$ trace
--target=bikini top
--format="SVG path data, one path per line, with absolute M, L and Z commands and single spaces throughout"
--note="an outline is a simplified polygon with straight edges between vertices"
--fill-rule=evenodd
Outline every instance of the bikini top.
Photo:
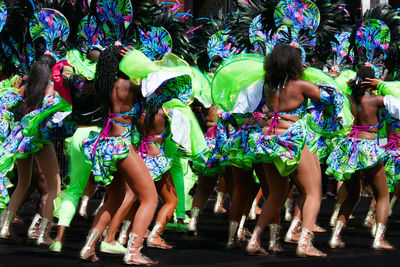
M 111 129 L 111 125 L 112 123 L 131 129 L 133 125 L 129 124 L 123 123 L 113 120 L 114 118 L 124 116 L 131 116 L 135 119 L 137 119 L 139 115 L 141 110 L 139 101 L 137 101 L 133 106 L 131 110 L 127 112 L 121 113 L 109 113 L 106 125 L 100 133 L 98 138 L 96 141 L 92 150 L 92 158 L 93 156 L 94 158 L 97 147 L 99 141 L 104 138 L 108 136 L 109 132 Z
M 133 106 L 131 110 L 127 112 L 121 113 L 110 113 L 109 116 L 109 121 L 112 123 L 125 127 L 132 127 L 132 125 L 130 124 L 122 123 L 114 120 L 113 118 L 125 116 L 130 116 L 134 119 L 138 119 L 141 109 L 140 103 L 137 101 Z

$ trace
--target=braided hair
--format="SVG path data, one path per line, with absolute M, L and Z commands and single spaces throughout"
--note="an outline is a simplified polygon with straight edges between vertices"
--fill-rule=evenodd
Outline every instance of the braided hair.
M 111 93 L 115 83 L 118 77 L 119 71 L 119 64 L 122 58 L 120 54 L 122 47 L 120 46 L 110 46 L 101 52 L 96 68 L 95 81 L 95 90 L 97 95 L 100 102 L 101 109 L 102 125 L 104 126 L 107 120 L 109 111 L 111 104 Z

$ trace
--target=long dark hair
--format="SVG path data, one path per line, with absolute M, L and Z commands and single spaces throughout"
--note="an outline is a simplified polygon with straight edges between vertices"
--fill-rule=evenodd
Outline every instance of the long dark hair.
M 32 111 L 41 107 L 42 101 L 44 97 L 44 93 L 49 79 L 49 75 L 51 74 L 51 70 L 54 65 L 56 61 L 52 56 L 48 55 L 42 55 L 31 67 L 29 72 L 27 81 L 26 85 L 24 89 L 25 99 L 23 111 L 23 114 L 26 114 Z
M 99 99 L 102 110 L 102 125 L 104 126 L 108 117 L 109 109 L 111 105 L 111 94 L 114 84 L 118 77 L 119 69 L 119 64 L 122 58 L 120 54 L 122 46 L 110 46 L 101 52 L 96 68 L 95 81 L 95 90 L 97 95 Z
M 264 63 L 265 77 L 265 87 L 270 90 L 275 90 L 280 88 L 287 81 L 291 79 L 296 79 L 298 74 L 300 74 L 303 70 L 303 68 L 300 50 L 291 46 L 287 45 L 276 45 L 273 49 L 271 53 L 267 56 Z
M 351 100 L 357 105 L 361 104 L 361 100 L 365 93 L 367 88 L 363 87 L 362 84 L 363 81 L 366 81 L 366 78 L 371 78 L 371 79 L 375 78 L 375 71 L 370 67 L 366 67 L 364 66 L 359 69 L 357 73 L 357 76 L 349 82 L 349 85 L 352 92 L 351 96 Z
M 196 117 L 203 132 L 204 133 L 206 133 L 207 129 L 205 114 L 206 114 L 207 110 L 202 103 L 195 98 L 192 104 L 190 105 L 192 110 Z

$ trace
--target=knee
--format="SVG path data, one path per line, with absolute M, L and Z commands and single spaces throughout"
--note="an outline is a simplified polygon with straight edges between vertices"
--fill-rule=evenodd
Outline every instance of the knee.
M 159 195 L 156 194 L 147 196 L 146 197 L 139 200 L 140 201 L 140 205 L 144 205 L 148 207 L 150 209 L 156 209 L 158 204 L 158 196 Z
M 170 201 L 170 206 L 175 210 L 178 204 L 178 199 L 175 195 Z

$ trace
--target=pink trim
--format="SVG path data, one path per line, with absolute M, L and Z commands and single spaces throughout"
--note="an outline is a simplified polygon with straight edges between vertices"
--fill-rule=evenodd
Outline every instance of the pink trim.
M 350 137 L 353 136 L 353 153 L 355 152 L 356 148 L 356 141 L 357 137 L 360 132 L 366 132 L 371 129 L 371 126 L 361 126 L 353 125 L 352 128 L 352 130 L 349 135 Z
M 382 146 L 381 147 L 381 148 L 385 148 L 385 152 L 393 148 L 397 151 L 397 142 L 400 141 L 400 134 L 393 132 L 389 137 L 388 143 L 386 145 Z
M 279 118 L 279 114 L 275 111 L 273 116 L 272 119 L 273 120 L 269 128 L 265 134 L 258 140 L 256 141 L 259 142 L 265 138 L 272 130 L 275 130 L 275 136 L 277 137 L 278 141 L 282 143 L 288 150 L 290 152 L 290 156 L 283 155 L 283 156 L 288 158 L 292 160 L 294 159 L 293 154 L 288 145 L 282 140 L 279 137 L 276 133 L 277 129 L 277 126 Z
M 99 141 L 104 138 L 107 137 L 111 128 L 111 120 L 116 117 L 118 117 L 118 114 L 116 113 L 109 113 L 106 125 L 100 133 L 100 134 L 97 140 L 96 141 L 94 146 L 92 150 L 92 157 L 94 157 Z

